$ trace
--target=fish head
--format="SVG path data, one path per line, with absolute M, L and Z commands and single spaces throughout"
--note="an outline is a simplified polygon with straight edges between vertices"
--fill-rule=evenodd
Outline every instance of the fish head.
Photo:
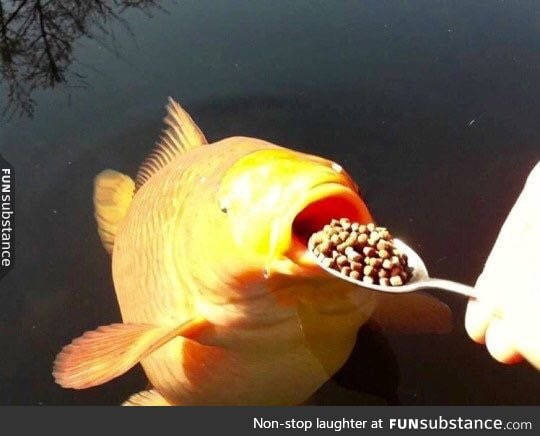
M 345 218 L 362 223 L 372 221 L 371 215 L 359 192 L 358 186 L 340 165 L 328 159 L 281 148 L 252 152 L 241 159 L 229 169 L 222 182 L 219 193 L 219 201 L 229 217 L 234 241 L 250 259 L 255 259 L 262 263 L 268 276 L 275 274 L 304 278 L 324 275 L 307 249 L 309 237 L 334 218 Z
M 276 147 L 252 152 L 237 160 L 224 174 L 217 192 L 220 207 L 227 225 L 222 227 L 224 237 L 231 245 L 227 259 L 220 258 L 220 270 L 235 271 L 226 278 L 236 293 L 220 294 L 225 303 L 237 305 L 233 313 L 249 313 L 254 322 L 268 322 L 290 311 L 295 312 L 304 332 L 314 340 L 308 341 L 313 349 L 318 349 L 318 344 L 336 343 L 336 336 L 343 340 L 336 348 L 320 349 L 316 354 L 332 360 L 328 355 L 345 356 L 350 348 L 359 326 L 371 318 L 394 331 L 427 332 L 444 332 L 450 323 L 449 309 L 435 298 L 424 295 L 382 295 L 339 278 L 320 267 L 315 256 L 307 247 L 310 237 L 334 219 L 347 218 L 352 222 L 364 224 L 374 220 L 354 180 L 339 164 L 325 158 Z M 262 303 L 264 294 L 270 295 L 279 310 L 270 309 Z M 324 366 L 330 368 L 340 366 L 335 362 Z M 230 276 L 241 277 L 240 281 L 231 281 Z

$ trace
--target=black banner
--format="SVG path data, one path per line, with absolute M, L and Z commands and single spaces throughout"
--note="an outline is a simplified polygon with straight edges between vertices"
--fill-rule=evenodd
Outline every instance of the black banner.
M 97 407 L 0 407 L 0 418 L 4 426 L 13 424 L 20 434 L 31 434 L 26 431 L 42 432 L 46 429 L 54 429 L 55 434 L 112 434 L 117 432 L 130 435 L 139 434 L 143 435 L 160 433 L 193 435 L 210 434 L 244 435 L 295 434 L 371 434 L 406 433 L 429 434 L 450 432 L 455 434 L 470 433 L 488 433 L 537 434 L 539 428 L 538 407 L 463 407 L 428 406 L 424 407 L 186 407 L 168 408 L 164 407 L 144 408 Z

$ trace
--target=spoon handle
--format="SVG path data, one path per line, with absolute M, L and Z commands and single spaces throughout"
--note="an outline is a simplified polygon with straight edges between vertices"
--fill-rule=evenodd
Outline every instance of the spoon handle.
M 475 288 L 456 282 L 448 280 L 432 278 L 425 283 L 426 287 L 444 290 L 456 293 L 473 299 L 478 301 L 478 296 L 476 292 Z M 488 306 L 495 317 L 502 319 L 504 316 L 502 310 L 488 303 Z M 482 303 L 486 304 L 486 300 L 482 299 Z
M 448 280 L 442 279 L 432 278 L 425 283 L 426 287 L 444 290 L 456 293 L 470 298 L 477 299 L 477 296 L 474 288 L 470 286 L 456 282 Z

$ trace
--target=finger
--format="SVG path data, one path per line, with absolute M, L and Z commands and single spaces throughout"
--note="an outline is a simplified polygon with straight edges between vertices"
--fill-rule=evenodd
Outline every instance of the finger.
M 509 331 L 514 340 L 514 345 L 528 362 L 529 362 L 540 371 L 540 342 L 538 338 L 538 333 L 540 330 L 540 325 L 538 319 L 537 311 L 540 306 L 540 297 L 537 293 L 535 298 L 530 298 L 527 302 L 530 313 L 511 312 L 510 315 L 504 318 Z
M 491 310 L 485 305 L 475 300 L 470 300 L 467 306 L 465 317 L 465 328 L 471 339 L 478 343 L 484 344 L 485 338 L 486 331 L 493 316 Z
M 531 189 L 534 189 L 536 193 L 540 187 L 540 162 L 538 162 L 532 170 L 529 175 L 526 182 L 526 186 Z
M 520 353 L 516 350 L 514 342 L 506 321 L 503 319 L 497 318 L 493 318 L 490 323 L 486 331 L 485 338 L 486 346 L 491 355 L 499 362 L 507 364 L 513 364 L 519 362 L 523 359 Z

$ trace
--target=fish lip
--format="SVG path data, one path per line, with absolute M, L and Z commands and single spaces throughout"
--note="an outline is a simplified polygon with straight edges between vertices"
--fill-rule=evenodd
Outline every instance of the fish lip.
M 292 209 L 286 220 L 286 230 L 290 236 L 290 246 L 287 256 L 297 264 L 311 265 L 313 261 L 311 256 L 306 256 L 308 239 L 315 232 L 322 229 L 324 225 L 329 223 L 331 219 L 348 218 L 352 221 L 366 223 L 373 220 L 366 205 L 360 196 L 354 183 L 345 183 L 341 181 L 331 180 L 318 183 L 309 189 L 303 199 Z

